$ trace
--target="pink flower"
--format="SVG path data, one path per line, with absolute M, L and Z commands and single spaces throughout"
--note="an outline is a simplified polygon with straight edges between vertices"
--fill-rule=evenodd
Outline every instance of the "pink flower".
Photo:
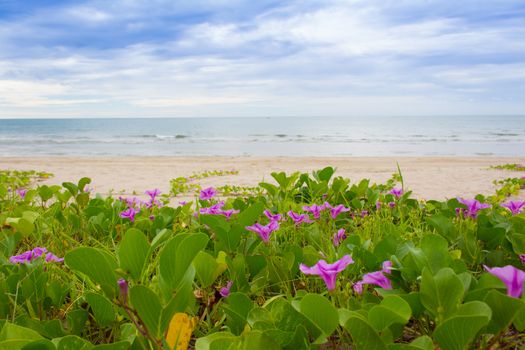
M 269 220 L 274 221 L 281 221 L 282 219 L 282 215 L 280 214 L 274 214 L 270 211 L 267 208 L 264 212 L 264 214 Z
M 209 207 L 200 208 L 199 212 L 202 214 L 218 215 L 222 213 L 222 208 L 225 204 L 224 200 L 219 202 Z
M 503 267 L 498 267 L 490 268 L 484 265 L 485 270 L 491 274 L 497 277 L 506 285 L 507 289 L 507 295 L 518 299 L 522 295 L 525 281 L 525 272 L 511 265 L 507 265 Z
M 313 267 L 309 267 L 301 263 L 299 267 L 304 274 L 313 275 L 318 275 L 323 279 L 326 284 L 328 290 L 332 290 L 335 289 L 336 283 L 337 274 L 342 271 L 345 270 L 348 265 L 354 262 L 350 255 L 346 255 L 339 260 L 329 265 L 325 260 L 319 260 Z
M 337 247 L 343 240 L 347 238 L 344 228 L 340 228 L 333 236 L 333 245 Z
M 389 202 L 388 204 L 390 208 L 394 208 L 396 205 L 396 203 L 394 202 Z
M 25 199 L 26 193 L 27 195 L 27 190 L 22 188 L 18 189 L 17 188 L 16 192 L 20 197 L 21 199 Z
M 362 210 L 360 214 L 361 218 L 363 218 L 369 215 L 369 212 L 366 210 Z
M 400 198 L 401 197 L 403 193 L 403 189 L 399 188 L 394 188 L 388 193 L 393 195 L 397 198 Z
M 346 212 L 350 211 L 350 208 L 346 208 L 343 204 L 340 204 L 335 207 L 330 208 L 330 217 L 331 215 L 332 219 L 336 219 L 339 214 L 343 212 Z
M 39 247 L 35 247 L 33 250 L 27 251 L 19 255 L 11 256 L 9 259 L 10 262 L 14 264 L 21 263 L 29 263 L 38 258 L 44 256 L 46 262 L 63 262 L 64 259 L 58 257 L 52 253 L 48 253 L 46 248 Z
M 270 221 L 270 223 L 264 226 L 258 223 L 253 224 L 255 225 L 245 227 L 246 230 L 251 231 L 257 233 L 263 242 L 268 243 L 269 241 L 270 234 L 276 230 L 279 229 L 279 225 L 277 221 Z
M 233 284 L 233 280 L 232 282 L 231 280 L 227 282 L 226 286 L 221 288 L 219 292 L 221 296 L 225 298 L 229 296 L 230 295 L 230 291 Z
M 508 203 L 504 203 L 500 205 L 510 210 L 513 215 L 518 215 L 522 210 L 525 206 L 525 201 L 509 201 Z
M 312 204 L 311 206 L 303 206 L 303 210 L 304 210 L 311 213 L 315 219 L 319 219 L 320 217 L 320 213 L 325 209 L 325 205 L 322 205 L 320 206 L 316 204 Z
M 525 265 L 525 254 L 520 254 L 519 257 L 520 260 L 523 265 Z
M 233 214 L 237 214 L 241 211 L 234 209 L 229 209 L 227 210 L 222 210 L 221 209 L 220 214 L 225 216 L 225 217 L 229 219 Z
M 466 212 L 464 212 L 466 217 L 476 218 L 477 216 L 478 211 L 482 209 L 490 208 L 490 204 L 482 203 L 481 203 L 475 199 L 468 200 L 466 199 L 456 198 L 459 202 L 467 207 Z
M 216 195 L 217 192 L 215 188 L 211 187 L 209 187 L 207 188 L 202 190 L 201 189 L 199 198 L 202 200 L 208 200 L 212 198 Z
M 126 218 L 130 220 L 132 222 L 134 222 L 135 216 L 140 211 L 133 208 L 134 207 L 129 207 L 128 209 L 124 211 L 119 214 L 121 218 Z
M 125 298 L 127 297 L 129 288 L 128 283 L 125 279 L 122 278 L 118 280 L 118 284 L 120 292 L 121 295 Z
M 379 201 L 377 201 L 375 205 L 376 209 L 376 210 L 380 210 L 381 208 L 381 202 Z
M 145 191 L 146 196 L 147 195 L 153 200 L 162 193 L 161 192 L 159 189 L 152 189 L 154 190 L 149 190 Z
M 384 276 L 383 271 L 377 271 L 369 273 L 368 273 L 363 276 L 362 283 L 365 284 L 371 284 L 376 285 L 384 289 L 388 289 L 388 290 L 392 289 L 392 286 L 390 280 L 386 277 Z
M 309 223 L 313 222 L 313 221 L 309 219 L 308 215 L 304 214 L 300 214 L 296 213 L 291 210 L 287 212 L 287 214 L 294 222 L 296 224 L 303 223 L 301 222 Z
M 361 281 L 359 281 L 353 284 L 353 290 L 358 294 L 362 294 L 363 290 L 363 282 Z
M 390 274 L 392 269 L 393 263 L 391 261 L 387 260 L 388 261 L 384 261 L 382 265 L 382 272 Z

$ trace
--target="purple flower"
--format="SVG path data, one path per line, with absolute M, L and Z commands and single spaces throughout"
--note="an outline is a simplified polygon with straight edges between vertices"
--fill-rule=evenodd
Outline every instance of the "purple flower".
M 379 201 L 377 201 L 375 205 L 376 209 L 376 210 L 380 210 L 381 208 L 381 202 Z
M 222 208 L 225 204 L 224 200 L 219 202 L 209 207 L 200 208 L 199 212 L 201 214 L 218 215 L 222 213 Z
M 291 210 L 287 212 L 287 215 L 293 220 L 295 224 L 298 224 L 303 222 L 307 223 L 311 223 L 312 222 L 306 214 L 300 214 L 296 213 Z
M 386 273 L 390 274 L 392 269 L 393 263 L 389 260 L 385 261 L 384 261 L 382 265 L 382 270 L 380 270 L 384 273 Z
M 121 278 L 118 281 L 119 291 L 120 289 L 120 294 L 125 298 L 127 297 L 129 288 L 128 283 L 125 279 Z
M 183 206 L 187 204 L 187 201 L 179 201 L 179 205 Z
M 46 262 L 58 262 L 60 263 L 64 261 L 64 258 L 60 258 L 50 252 L 46 254 L 45 259 Z
M 509 201 L 508 203 L 504 203 L 500 205 L 510 210 L 513 215 L 518 215 L 522 210 L 525 206 L 525 201 Z
M 27 251 L 19 255 L 16 255 L 9 258 L 10 262 L 15 264 L 20 263 L 29 263 L 38 258 L 44 255 L 46 262 L 63 262 L 64 259 L 58 257 L 51 253 L 48 253 L 46 248 L 39 247 L 35 247 L 33 250 Z
M 482 203 L 481 203 L 475 199 L 468 200 L 459 198 L 456 198 L 459 202 L 467 207 L 465 214 L 465 216 L 473 218 L 476 218 L 479 210 L 487 208 L 490 208 L 490 204 Z
M 358 294 L 362 294 L 363 290 L 363 282 L 361 281 L 359 281 L 353 284 L 353 290 Z
M 394 188 L 388 193 L 393 195 L 397 198 L 400 198 L 401 197 L 403 193 L 403 189 L 399 188 Z
M 144 193 L 150 197 L 152 201 L 158 196 L 162 193 L 161 192 L 160 190 L 156 188 L 156 189 L 144 191 L 146 192 Z
M 388 290 L 392 289 L 392 286 L 390 281 L 383 273 L 383 271 L 376 271 L 374 272 L 368 273 L 363 276 L 362 283 L 365 284 L 371 284 L 376 285 L 384 289 L 388 289 Z
M 335 207 L 331 207 L 330 210 L 330 217 L 331 215 L 332 219 L 336 219 L 339 214 L 343 212 L 347 212 L 350 211 L 350 208 L 346 208 L 343 204 L 340 204 Z M 327 204 L 326 202 L 325 206 L 326 208 L 326 204 Z
M 525 265 L 525 254 L 520 254 L 519 257 L 520 260 L 523 265 Z
M 347 238 L 344 228 L 340 228 L 333 236 L 333 245 L 337 247 L 343 240 Z
M 241 211 L 233 209 L 229 209 L 227 210 L 221 210 L 220 213 L 221 214 L 225 216 L 225 217 L 229 219 L 233 214 L 237 214 Z
M 15 192 L 19 195 L 21 199 L 25 199 L 26 193 L 27 195 L 27 190 L 22 188 L 18 189 Z
M 231 280 L 227 282 L 226 286 L 221 288 L 219 292 L 221 296 L 225 298 L 229 296 L 231 288 L 233 284 L 233 280 L 232 282 Z
M 213 187 L 209 187 L 207 188 L 202 190 L 201 189 L 199 198 L 202 200 L 208 200 L 212 198 L 216 195 L 217 191 Z
M 155 216 L 154 215 L 150 215 L 149 218 L 150 221 L 154 221 L 155 220 Z
M 369 215 L 369 212 L 366 210 L 362 210 L 360 214 L 361 218 L 365 218 L 364 217 Z
M 311 206 L 303 206 L 303 210 L 304 210 L 313 214 L 313 216 L 315 219 L 319 219 L 320 217 L 320 212 L 324 210 L 325 209 L 325 205 L 320 205 L 320 206 L 316 204 L 312 204 Z
M 485 270 L 491 274 L 497 277 L 506 285 L 507 289 L 507 295 L 516 298 L 520 298 L 523 292 L 524 285 L 525 279 L 525 272 L 511 265 L 507 265 L 503 267 L 498 267 L 490 268 L 484 265 Z
M 299 267 L 304 274 L 311 275 L 318 275 L 323 279 L 326 284 L 328 290 L 332 290 L 335 289 L 336 283 L 337 274 L 342 271 L 345 270 L 348 265 L 354 262 L 350 255 L 345 255 L 340 259 L 332 264 L 328 264 L 325 260 L 319 260 L 313 267 L 309 267 L 301 263 Z
M 388 204 L 390 208 L 394 208 L 396 205 L 396 203 L 394 202 L 389 202 Z
M 268 243 L 269 241 L 270 234 L 274 231 L 278 229 L 279 229 L 279 225 L 277 221 L 270 221 L 270 223 L 264 226 L 258 223 L 253 224 L 255 225 L 245 227 L 246 230 L 254 232 L 258 234 L 263 242 Z
M 264 212 L 264 214 L 269 220 L 274 221 L 281 221 L 282 219 L 282 215 L 280 214 L 274 214 L 270 211 L 267 208 Z
M 132 207 L 129 207 L 128 209 L 120 213 L 119 216 L 122 218 L 127 218 L 132 222 L 134 222 L 135 216 L 139 211 Z

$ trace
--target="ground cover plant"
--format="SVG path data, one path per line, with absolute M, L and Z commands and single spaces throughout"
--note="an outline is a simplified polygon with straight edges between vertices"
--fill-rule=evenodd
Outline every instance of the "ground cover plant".
M 152 188 L 142 197 L 106 197 L 92 194 L 88 177 L 60 186 L 37 186 L 26 180 L 28 173 L 0 175 L 0 349 L 272 349 L 517 349 L 525 347 L 525 299 L 523 291 L 525 279 L 525 202 L 508 200 L 504 191 L 487 197 L 419 201 L 411 197 L 399 173 L 385 184 L 373 184 L 366 180 L 355 182 L 335 175 L 330 167 L 308 174 L 272 173 L 273 181 L 220 200 L 216 188 L 199 188 L 195 201 L 170 205 L 170 196 Z M 525 186 L 525 179 L 512 179 L 513 195 Z M 173 192 L 184 192 L 177 183 Z

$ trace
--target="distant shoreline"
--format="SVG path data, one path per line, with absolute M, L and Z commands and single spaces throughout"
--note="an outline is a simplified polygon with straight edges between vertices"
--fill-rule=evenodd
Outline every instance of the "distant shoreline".
M 110 192 L 130 194 L 134 192 L 140 194 L 149 189 L 158 188 L 165 193 L 169 192 L 171 179 L 205 171 L 220 170 L 224 171 L 236 170 L 239 174 L 205 178 L 197 181 L 203 186 L 219 186 L 224 185 L 253 186 L 262 181 L 274 181 L 269 174 L 274 171 L 284 171 L 288 173 L 296 171 L 313 171 L 328 166 L 337 167 L 336 176 L 349 177 L 353 183 L 367 177 L 373 182 L 383 182 L 389 179 L 393 173 L 397 172 L 397 163 L 400 166 L 407 189 L 413 190 L 415 198 L 436 199 L 444 199 L 458 196 L 471 197 L 479 193 L 488 195 L 494 192 L 493 180 L 525 176 L 524 172 L 489 169 L 491 165 L 511 163 L 525 163 L 525 157 L 336 157 L 260 157 L 250 156 L 228 157 L 221 156 L 213 157 L 207 156 L 185 157 L 172 156 L 150 157 L 46 157 L 0 157 L 0 169 L 27 170 L 35 170 L 53 173 L 54 177 L 44 181 L 45 184 L 60 184 L 66 181 L 77 181 L 82 177 L 90 177 L 93 181 L 91 186 L 96 193 L 106 194 Z

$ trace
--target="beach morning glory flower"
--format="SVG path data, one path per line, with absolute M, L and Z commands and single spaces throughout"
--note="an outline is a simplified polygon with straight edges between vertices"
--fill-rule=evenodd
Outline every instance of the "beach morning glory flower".
M 363 276 L 362 283 L 365 284 L 371 284 L 376 285 L 384 289 L 392 289 L 392 286 L 390 280 L 384 275 L 383 271 L 376 271 L 374 272 L 368 273 Z
M 513 215 L 517 215 L 521 212 L 524 207 L 525 209 L 525 201 L 509 201 L 509 202 L 501 204 L 501 206 L 506 208 L 510 210 Z
M 129 207 L 128 209 L 124 211 L 119 214 L 121 218 L 127 218 L 132 222 L 134 222 L 135 216 L 139 211 L 132 207 Z
M 312 204 L 311 206 L 303 206 L 303 210 L 304 210 L 313 214 L 313 216 L 315 219 L 319 219 L 320 217 L 320 212 L 325 209 L 325 205 L 320 205 L 320 206 L 316 204 Z
M 295 224 L 298 224 L 303 222 L 307 223 L 311 223 L 312 222 L 306 214 L 300 214 L 296 213 L 291 210 L 287 212 L 287 215 L 293 220 Z
M 241 211 L 234 209 L 229 209 L 227 210 L 221 210 L 220 213 L 221 214 L 225 216 L 225 217 L 229 219 L 233 214 L 237 214 Z
M 123 297 L 127 297 L 129 288 L 128 283 L 125 279 L 121 278 L 118 280 L 118 284 L 120 292 L 120 293 Z
M 336 219 L 339 214 L 343 212 L 347 212 L 350 211 L 350 208 L 346 208 L 343 204 L 340 204 L 335 207 L 331 207 L 330 210 L 330 217 L 331 215 L 332 219 Z
M 10 262 L 15 264 L 20 263 L 28 263 L 44 255 L 46 262 L 63 262 L 64 258 L 60 258 L 53 254 L 48 252 L 46 248 L 39 247 L 35 247 L 33 250 L 27 251 L 19 255 L 16 255 L 9 258 Z
M 358 294 L 362 294 L 363 290 L 363 282 L 361 281 L 359 281 L 353 284 L 353 290 Z
M 269 241 L 270 234 L 274 231 L 278 229 L 279 229 L 279 225 L 277 221 L 270 221 L 270 223 L 266 225 L 262 225 L 258 223 L 253 224 L 255 225 L 245 227 L 246 230 L 251 231 L 258 234 L 263 242 L 268 243 Z
M 390 260 L 386 260 L 388 261 L 384 261 L 382 265 L 382 272 L 385 273 L 391 273 L 392 268 L 393 264 Z
M 403 189 L 399 188 L 394 188 L 388 193 L 393 195 L 397 198 L 400 198 L 401 197 L 403 193 Z
M 482 209 L 490 208 L 490 204 L 482 203 L 481 203 L 475 199 L 467 200 L 469 199 L 456 198 L 459 202 L 467 207 L 465 214 L 467 217 L 476 218 L 477 216 L 478 211 Z
M 19 198 L 24 199 L 27 193 L 27 190 L 22 188 L 18 189 L 17 188 L 16 193 L 21 197 Z
M 519 257 L 520 260 L 523 265 L 525 265 L 525 254 L 520 254 Z
M 347 238 L 344 228 L 341 228 L 335 233 L 332 240 L 333 240 L 333 245 L 337 247 L 343 240 Z
M 212 198 L 216 195 L 217 192 L 215 188 L 211 187 L 209 187 L 207 188 L 202 190 L 201 189 L 199 198 L 202 200 L 208 200 Z
M 377 201 L 375 205 L 376 209 L 376 210 L 380 210 L 381 208 L 381 202 L 379 201 Z
M 202 214 L 218 215 L 222 213 L 222 208 L 225 204 L 224 200 L 219 202 L 209 207 L 200 208 L 199 212 Z
M 331 264 L 328 263 L 324 260 L 319 260 L 313 267 L 309 267 L 301 263 L 299 267 L 304 274 L 311 275 L 317 275 L 321 277 L 324 281 L 329 291 L 335 289 L 336 283 L 337 274 L 342 271 L 346 269 L 346 267 L 354 262 L 350 255 L 346 255 L 337 261 Z
M 390 208 L 394 208 L 396 205 L 396 203 L 394 202 L 389 202 L 388 204 Z
M 229 296 L 231 288 L 233 284 L 233 280 L 232 282 L 231 280 L 227 282 L 226 286 L 221 288 L 219 292 L 221 296 L 225 298 Z
M 145 191 L 146 196 L 147 195 L 153 200 L 162 193 L 161 192 L 159 189 L 152 189 L 154 190 L 149 190 Z
M 264 214 L 269 220 L 274 221 L 281 221 L 282 219 L 282 215 L 280 214 L 273 214 L 270 210 L 266 209 L 265 211 L 264 209 Z
M 507 289 L 507 295 L 518 299 L 522 295 L 525 281 L 525 272 L 511 265 L 507 265 L 503 267 L 498 267 L 490 268 L 484 265 L 485 270 L 491 274 L 497 277 L 506 285 Z

